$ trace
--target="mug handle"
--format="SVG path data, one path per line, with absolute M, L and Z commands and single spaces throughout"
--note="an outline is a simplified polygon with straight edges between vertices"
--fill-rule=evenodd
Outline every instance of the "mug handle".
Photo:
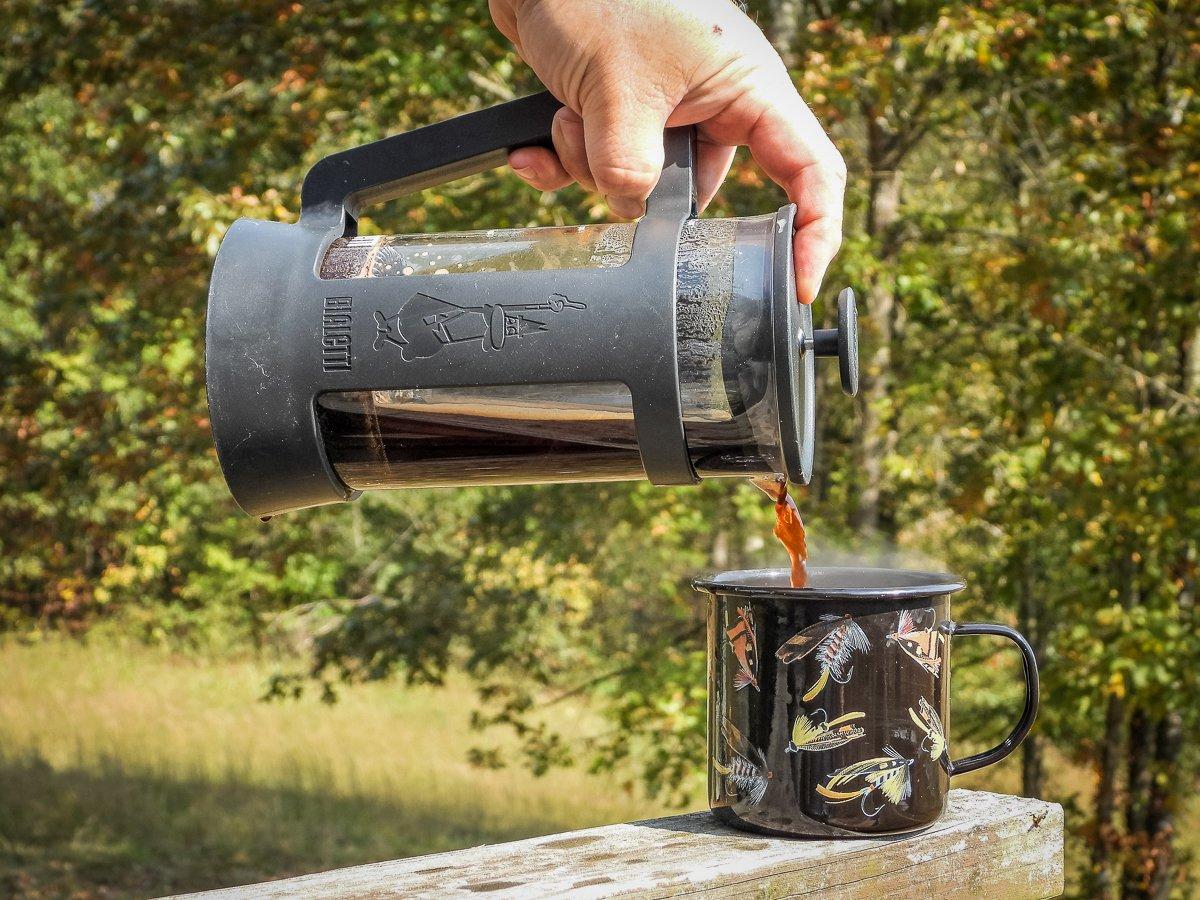
M 1000 761 L 1012 753 L 1028 734 L 1036 718 L 1039 702 L 1039 674 L 1034 650 L 1024 636 L 1014 629 L 999 624 L 946 622 L 943 628 L 947 636 L 960 635 L 988 635 L 1004 637 L 1016 644 L 1022 655 L 1023 671 L 1026 688 L 1024 707 L 1017 724 L 1002 742 L 989 750 L 949 763 L 949 774 L 953 776 L 973 771 Z

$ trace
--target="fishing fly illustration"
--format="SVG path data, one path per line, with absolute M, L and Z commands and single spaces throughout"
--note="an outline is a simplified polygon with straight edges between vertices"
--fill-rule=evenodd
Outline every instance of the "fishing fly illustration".
M 758 664 L 758 652 L 757 637 L 752 609 L 749 605 L 737 608 L 737 624 L 726 631 L 729 642 L 739 667 L 734 677 L 735 690 L 742 690 L 751 685 L 757 690 L 761 690 L 757 678 Z
M 887 803 L 900 804 L 911 796 L 911 780 L 910 771 L 913 761 L 903 757 L 888 745 L 884 749 L 885 756 L 865 760 L 839 769 L 830 776 L 826 784 L 817 786 L 816 791 L 831 803 L 845 803 L 858 799 L 864 816 L 872 818 L 880 813 Z M 871 812 L 867 807 L 868 797 L 877 790 L 885 800 Z
M 926 737 L 922 739 L 921 747 L 928 751 L 932 760 L 937 761 L 948 752 L 948 742 L 941 719 L 936 710 L 925 698 L 921 696 L 918 703 L 918 710 L 914 711 L 910 706 L 909 711 L 910 716 L 919 729 L 925 733 Z
M 727 789 L 754 805 L 761 803 L 773 774 L 768 768 L 765 757 L 759 749 L 751 745 L 727 717 L 722 724 L 722 734 L 727 753 L 727 763 L 723 764 L 715 757 L 712 762 L 714 770 L 723 777 Z
M 896 644 L 913 660 L 932 675 L 936 676 L 940 673 L 946 637 L 937 627 L 935 622 L 927 628 L 918 630 L 916 621 L 910 610 L 901 610 L 896 630 L 887 635 L 888 645 Z M 927 609 L 931 619 L 935 616 L 933 609 Z
M 787 752 L 820 751 L 832 749 L 843 746 L 865 735 L 865 730 L 860 726 L 849 723 L 865 717 L 865 713 L 860 711 L 849 712 L 830 721 L 824 709 L 819 709 L 811 716 L 802 713 L 797 717 L 793 727 L 791 741 L 787 748 Z M 817 723 L 816 716 L 818 712 L 823 720 Z
M 815 697 L 831 679 L 840 684 L 848 683 L 852 675 L 854 666 L 846 667 L 854 653 L 865 653 L 870 651 L 870 642 L 861 627 L 849 616 L 826 615 L 817 623 L 796 634 L 777 649 L 776 656 L 785 664 L 793 663 L 815 653 L 821 670 L 821 675 L 811 688 L 802 696 L 805 703 Z

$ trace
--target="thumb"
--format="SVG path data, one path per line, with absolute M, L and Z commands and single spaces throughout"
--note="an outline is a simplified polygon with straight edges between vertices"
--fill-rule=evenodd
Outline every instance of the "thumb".
M 644 212 L 646 199 L 659 180 L 664 162 L 664 129 L 674 106 L 663 97 L 649 98 L 618 89 L 590 91 L 582 110 L 586 155 L 597 189 L 605 197 L 614 214 L 627 218 L 636 218 Z

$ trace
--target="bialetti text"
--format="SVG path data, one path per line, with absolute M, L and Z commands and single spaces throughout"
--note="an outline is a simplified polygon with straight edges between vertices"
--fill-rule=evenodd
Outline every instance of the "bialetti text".
M 352 367 L 351 338 L 352 312 L 352 297 L 325 297 L 324 302 L 322 324 L 321 351 L 323 371 L 349 371 Z

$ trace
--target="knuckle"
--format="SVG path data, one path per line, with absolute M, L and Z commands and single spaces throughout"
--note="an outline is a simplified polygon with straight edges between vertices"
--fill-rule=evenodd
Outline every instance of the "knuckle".
M 821 168 L 826 171 L 831 179 L 842 187 L 848 182 L 848 168 L 841 154 L 831 145 L 827 153 L 820 163 Z
M 644 198 L 653 188 L 659 177 L 659 170 L 649 163 L 602 163 L 593 170 L 597 183 L 606 194 L 615 194 L 621 196 L 639 196 Z
M 834 174 L 839 183 L 844 186 L 848 180 L 848 167 L 844 160 L 840 155 L 835 156 L 834 169 Z

